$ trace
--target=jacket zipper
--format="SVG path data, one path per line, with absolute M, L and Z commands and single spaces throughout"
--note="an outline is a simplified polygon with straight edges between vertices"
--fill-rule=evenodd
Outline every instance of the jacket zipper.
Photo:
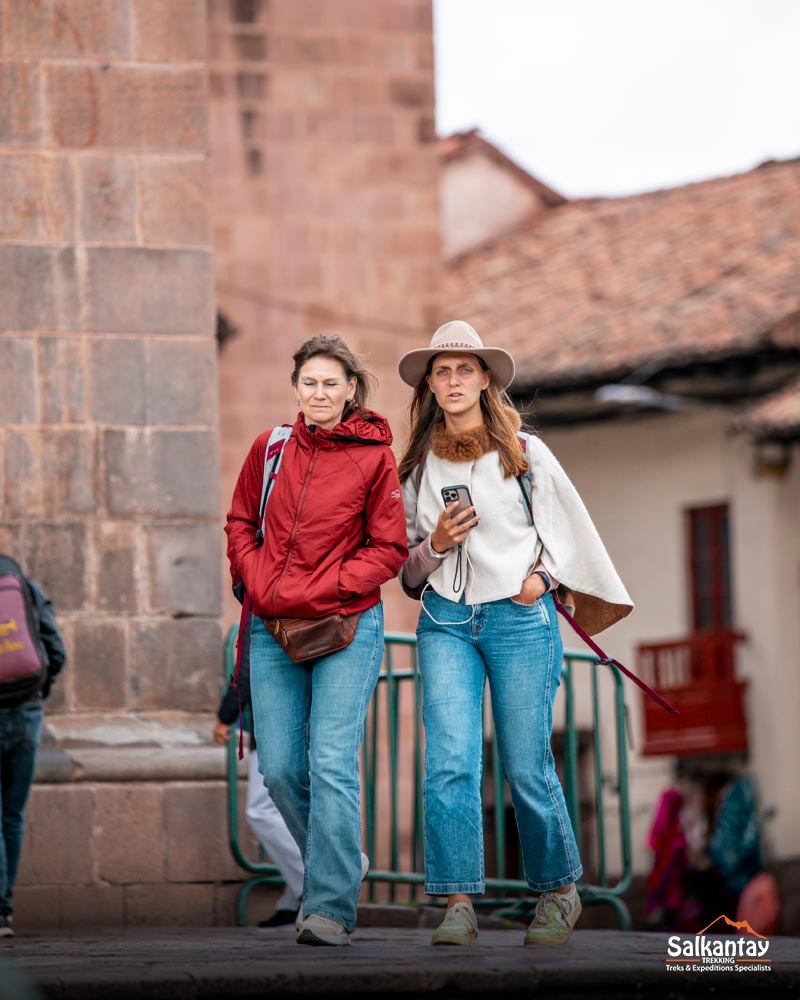
M 287 554 L 284 566 L 280 576 L 276 582 L 273 589 L 271 601 L 273 614 L 274 614 L 278 589 L 288 569 L 291 556 L 293 542 L 297 532 L 298 524 L 313 469 L 319 449 L 315 446 L 312 456 L 305 478 L 303 488 L 298 503 L 295 519 L 289 541 Z

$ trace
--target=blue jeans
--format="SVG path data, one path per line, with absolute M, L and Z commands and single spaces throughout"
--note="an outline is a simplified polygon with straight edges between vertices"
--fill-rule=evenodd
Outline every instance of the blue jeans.
M 428 894 L 483 893 L 485 885 L 481 785 L 482 769 L 482 708 L 485 680 L 488 675 L 500 761 L 511 791 L 528 885 L 537 892 L 568 886 L 579 878 L 583 870 L 550 746 L 553 704 L 560 678 L 563 651 L 553 599 L 549 594 L 529 606 L 506 599 L 471 606 L 447 600 L 429 588 L 425 593 L 417 631 L 426 742 L 424 797 L 426 879 L 425 890 Z
M 2 816 L 2 835 L 0 839 L 0 914 L 13 912 L 12 898 L 22 844 L 24 825 L 24 811 L 34 774 L 36 755 L 40 739 L 43 713 L 41 700 L 37 698 L 12 708 L 0 708 L 0 812 Z
M 336 921 L 352 932 L 361 884 L 361 837 L 359 752 L 367 707 L 378 680 L 383 650 L 383 611 L 381 603 L 363 612 L 353 642 L 343 650 L 300 665 L 292 661 L 255 616 L 252 621 L 250 661 L 251 696 L 259 766 L 267 788 L 299 848 L 305 864 L 303 903 L 304 916 L 319 915 Z

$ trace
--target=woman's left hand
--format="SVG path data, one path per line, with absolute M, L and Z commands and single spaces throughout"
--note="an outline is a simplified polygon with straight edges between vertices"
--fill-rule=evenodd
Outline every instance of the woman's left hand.
M 547 588 L 543 579 L 537 572 L 525 578 L 520 592 L 511 599 L 518 603 L 532 605 L 545 593 Z

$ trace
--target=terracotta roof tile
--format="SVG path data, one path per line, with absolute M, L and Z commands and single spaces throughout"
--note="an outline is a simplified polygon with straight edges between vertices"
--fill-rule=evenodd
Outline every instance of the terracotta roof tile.
M 498 147 L 486 139 L 476 127 L 467 131 L 456 133 L 441 139 L 439 143 L 440 158 L 446 163 L 476 152 L 482 153 L 515 176 L 531 189 L 543 203 L 551 207 L 566 203 L 567 198 L 541 181 L 509 157 Z
M 661 367 L 751 353 L 770 346 L 800 350 L 800 160 L 767 163 L 749 173 L 626 198 L 573 201 L 452 263 L 446 272 L 446 318 L 461 317 L 474 325 L 487 344 L 501 345 L 512 351 L 518 366 L 517 385 L 559 385 L 617 377 L 646 366 Z
M 748 432 L 759 438 L 777 438 L 796 439 L 800 434 L 800 377 L 777 392 L 746 410 L 732 425 L 735 430 Z

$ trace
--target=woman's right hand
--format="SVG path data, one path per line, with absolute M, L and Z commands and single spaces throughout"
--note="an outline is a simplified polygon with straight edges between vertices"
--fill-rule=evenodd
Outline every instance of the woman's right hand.
M 456 515 L 452 513 L 458 505 L 457 500 L 446 506 L 440 515 L 436 527 L 431 535 L 431 544 L 435 552 L 440 554 L 462 541 L 479 522 L 480 518 L 475 513 L 475 507 L 470 507 Z

